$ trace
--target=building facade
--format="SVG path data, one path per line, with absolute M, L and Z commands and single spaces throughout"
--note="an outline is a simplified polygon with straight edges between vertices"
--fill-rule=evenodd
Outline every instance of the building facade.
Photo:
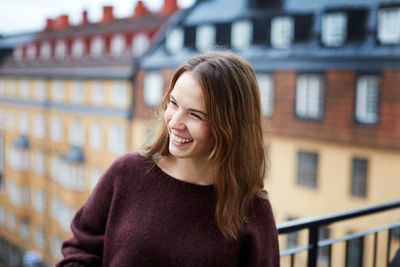
M 1 173 L 0 204 L 0 257 L 4 265 L 19 265 L 23 253 L 34 250 L 40 254 L 43 262 L 53 264 L 61 258 L 61 242 L 71 236 L 70 225 L 73 216 L 86 199 L 107 167 L 120 155 L 136 149 L 144 140 L 136 134 L 136 123 L 133 116 L 134 82 L 137 60 L 150 46 L 160 28 L 177 9 L 176 1 L 166 0 L 160 11 L 150 12 L 141 0 L 135 6 L 130 18 L 114 18 L 112 6 L 104 6 L 101 22 L 88 22 L 88 14 L 84 10 L 80 25 L 70 25 L 67 14 L 53 19 L 47 19 L 46 27 L 32 39 L 17 46 L 12 55 L 4 60 L 0 69 L 0 169 Z
M 147 109 L 154 107 L 161 99 L 174 69 L 185 60 L 197 54 L 210 51 L 230 49 L 251 62 L 257 74 L 266 126 L 265 138 L 270 154 L 271 165 L 265 180 L 274 209 L 277 222 L 317 215 L 395 200 L 400 197 L 400 88 L 400 31 L 397 26 L 400 19 L 400 1 L 308 1 L 215 0 L 211 1 L 197 1 L 180 19 L 167 27 L 165 33 L 141 61 L 136 98 L 136 116 L 145 118 Z M 334 247 L 337 252 L 331 266 L 367 266 L 372 260 L 372 238 L 358 240 Z M 338 237 L 351 232 L 361 231 L 373 226 L 394 222 L 400 219 L 398 214 L 391 213 L 365 222 L 351 222 L 323 229 L 320 234 L 322 239 Z M 307 244 L 304 233 L 296 233 L 280 239 L 281 250 Z M 321 249 L 319 260 L 321 266 L 328 263 L 329 252 Z M 385 251 L 381 251 L 378 258 L 378 265 L 383 263 Z M 385 243 L 385 237 L 381 236 L 379 242 Z M 283 267 L 288 262 L 282 258 Z

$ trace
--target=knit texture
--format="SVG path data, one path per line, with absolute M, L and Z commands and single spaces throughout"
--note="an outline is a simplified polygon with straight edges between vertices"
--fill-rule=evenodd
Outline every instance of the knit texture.
M 185 182 L 172 177 L 161 170 L 158 166 L 154 166 L 143 157 L 136 153 L 129 153 L 116 160 L 103 175 L 87 202 L 82 206 L 73 219 L 71 226 L 73 237 L 63 243 L 62 251 L 65 258 L 55 266 L 116 266 L 120 267 L 129 266 L 172 266 L 268 266 L 272 267 L 279 266 L 279 252 L 276 227 L 269 201 L 258 199 L 252 205 L 249 223 L 243 226 L 238 239 L 234 240 L 225 239 L 216 225 L 215 216 L 216 198 L 213 186 L 203 186 Z

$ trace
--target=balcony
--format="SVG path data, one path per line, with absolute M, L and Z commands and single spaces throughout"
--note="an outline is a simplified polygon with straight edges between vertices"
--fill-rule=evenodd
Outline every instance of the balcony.
M 279 236 L 281 240 L 286 237 L 290 240 L 290 235 L 297 234 L 303 231 L 307 240 L 305 245 L 292 247 L 285 250 L 281 249 L 281 267 L 305 266 L 309 267 L 324 266 L 344 266 L 348 267 L 379 266 L 400 266 L 400 200 L 345 211 L 313 217 L 288 221 L 277 225 Z M 396 222 L 370 228 L 333 238 L 321 238 L 321 230 L 326 228 L 327 226 L 332 227 L 339 225 L 345 221 L 349 221 L 356 229 L 360 220 L 367 220 L 369 217 L 376 221 L 375 216 L 381 217 L 386 212 L 386 218 Z M 393 262 L 396 253 L 396 263 Z M 357 219 L 356 223 L 350 222 Z

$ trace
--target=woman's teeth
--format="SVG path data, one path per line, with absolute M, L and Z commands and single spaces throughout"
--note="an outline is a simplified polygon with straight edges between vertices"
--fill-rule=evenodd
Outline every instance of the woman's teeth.
M 173 134 L 171 134 L 172 139 L 177 142 L 180 143 L 187 143 L 192 141 L 194 139 L 186 139 L 178 137 Z

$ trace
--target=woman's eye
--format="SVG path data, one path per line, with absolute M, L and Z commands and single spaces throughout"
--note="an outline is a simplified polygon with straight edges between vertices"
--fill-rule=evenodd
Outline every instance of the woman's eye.
M 200 116 L 194 113 L 191 113 L 191 115 L 198 119 L 202 120 L 204 119 Z
M 171 99 L 170 100 L 169 102 L 175 106 L 177 106 L 177 103 Z

